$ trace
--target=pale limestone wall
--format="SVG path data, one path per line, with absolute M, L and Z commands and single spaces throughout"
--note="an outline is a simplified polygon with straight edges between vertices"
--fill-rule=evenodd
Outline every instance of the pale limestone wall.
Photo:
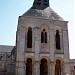
M 16 46 L 17 44 L 17 49 L 16 54 L 17 52 L 16 61 L 16 75 L 24 75 L 24 55 L 25 51 L 24 53 L 25 45 L 25 27 L 23 27 L 24 25 L 21 19 L 19 19 L 19 21 L 18 25 L 19 23 L 18 27 L 19 25 L 17 32 L 17 39 Z
M 68 35 L 67 22 L 65 21 L 60 21 L 54 20 L 54 21 L 52 20 L 39 18 L 35 17 L 37 18 L 29 17 L 23 17 L 23 16 L 19 18 L 18 28 L 17 35 L 17 50 L 16 65 L 16 75 L 25 75 L 26 73 L 26 60 L 27 58 L 31 58 L 33 63 L 33 75 L 39 75 L 40 73 L 40 61 L 43 57 L 44 58 L 47 60 L 48 64 L 48 75 L 55 75 L 55 69 L 56 59 L 60 59 L 62 64 L 62 75 L 68 73 L 68 75 L 70 75 L 70 69 L 69 65 L 70 67 L 69 60 L 69 54 L 68 39 Z M 32 48 L 27 48 L 27 33 L 28 27 L 32 27 L 32 33 L 33 31 L 32 37 L 33 35 L 32 39 L 33 43 L 32 41 Z M 55 36 L 56 30 L 59 30 L 60 34 L 60 38 L 61 50 L 56 50 L 55 43 Z M 41 44 L 41 32 L 43 28 L 47 28 L 46 29 L 48 35 L 47 36 L 47 44 Z

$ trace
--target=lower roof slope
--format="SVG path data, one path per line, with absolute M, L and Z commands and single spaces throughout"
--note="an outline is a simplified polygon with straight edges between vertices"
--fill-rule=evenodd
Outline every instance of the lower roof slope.
M 4 45 L 0 45 L 0 51 L 3 52 L 11 52 L 13 50 L 14 46 L 10 46 Z

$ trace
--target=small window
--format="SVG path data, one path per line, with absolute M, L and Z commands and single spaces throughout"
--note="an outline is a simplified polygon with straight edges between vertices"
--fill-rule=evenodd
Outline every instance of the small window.
M 47 43 L 47 33 L 44 28 L 43 31 L 41 33 L 41 43 Z
M 40 5 L 42 3 L 38 2 L 37 1 L 37 5 Z
M 10 57 L 10 55 L 7 55 L 6 58 L 9 59 Z
M 3 56 L 0 56 L 0 60 L 2 60 Z
M 37 0 L 37 4 L 40 5 L 41 4 L 41 0 Z
M 48 4 L 47 0 L 44 0 L 44 5 L 48 5 Z
M 48 5 L 48 3 L 44 3 L 44 5 Z
M 75 65 L 74 68 L 75 70 Z
M 56 49 L 60 49 L 60 37 L 59 30 L 56 30 L 56 34 L 55 38 L 56 44 Z
M 10 56 L 7 57 L 10 58 Z
M 44 0 L 44 2 L 47 2 L 47 0 Z

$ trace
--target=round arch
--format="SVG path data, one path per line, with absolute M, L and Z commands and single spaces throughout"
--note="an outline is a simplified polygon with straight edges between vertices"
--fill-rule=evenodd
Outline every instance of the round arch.
M 26 75 L 32 75 L 32 59 L 31 58 L 27 58 L 26 63 Z
M 43 57 L 40 57 L 40 62 L 42 58 L 43 59 L 46 59 L 49 64 L 50 60 L 49 57 L 45 56 L 41 56 Z
M 48 75 L 48 64 L 46 63 L 48 63 L 46 59 L 44 58 L 42 58 L 40 62 L 40 75 Z
M 62 65 L 64 61 L 65 60 L 61 57 L 56 57 L 55 60 L 56 63 L 56 60 L 60 60 Z
M 35 61 L 33 56 L 29 55 L 27 56 L 26 56 L 24 60 L 26 65 L 26 60 L 29 58 L 33 59 L 32 60 L 32 65 L 33 65 Z
M 41 32 L 44 28 L 46 31 L 46 33 L 49 29 L 49 28 L 47 24 L 41 24 L 40 29 L 41 27 Z
M 61 61 L 64 61 L 60 58 L 56 58 L 58 59 L 55 59 L 55 75 L 61 75 L 63 70 L 62 71 L 63 67 L 63 62 Z

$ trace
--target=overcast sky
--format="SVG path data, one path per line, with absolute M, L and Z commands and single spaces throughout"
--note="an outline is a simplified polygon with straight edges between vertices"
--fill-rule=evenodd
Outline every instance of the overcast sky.
M 20 16 L 24 13 L 31 7 L 34 0 L 1 0 L 0 3 L 0 45 L 15 45 L 16 35 L 17 26 L 18 22 L 18 16 Z M 50 0 L 50 5 L 52 9 L 53 7 L 53 10 L 57 12 L 63 19 L 64 17 L 64 20 L 69 21 L 68 26 L 69 32 L 68 30 L 69 36 L 69 44 L 70 54 L 70 58 L 75 58 L 75 39 L 74 41 L 75 36 L 75 32 L 74 17 L 74 0 Z

